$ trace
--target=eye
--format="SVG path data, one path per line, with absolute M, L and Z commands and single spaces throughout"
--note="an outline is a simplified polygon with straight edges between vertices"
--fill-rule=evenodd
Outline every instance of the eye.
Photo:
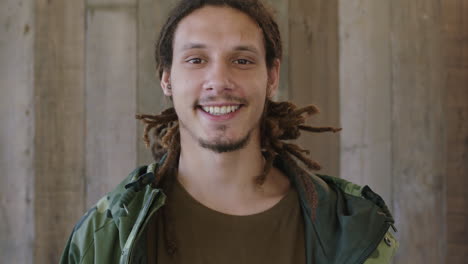
M 200 64 L 205 62 L 206 61 L 200 58 L 193 58 L 186 61 L 187 62 L 193 64 Z
M 246 59 L 236 59 L 238 60 L 234 60 L 235 65 L 236 64 L 238 64 L 245 65 L 254 63 Z

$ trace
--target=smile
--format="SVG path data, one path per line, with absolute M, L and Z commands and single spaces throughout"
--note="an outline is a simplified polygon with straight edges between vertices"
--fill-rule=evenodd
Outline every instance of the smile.
M 229 114 L 234 112 L 238 110 L 241 106 L 242 105 L 230 105 L 226 106 L 201 106 L 201 108 L 203 111 L 212 115 L 216 115 L 217 116 Z

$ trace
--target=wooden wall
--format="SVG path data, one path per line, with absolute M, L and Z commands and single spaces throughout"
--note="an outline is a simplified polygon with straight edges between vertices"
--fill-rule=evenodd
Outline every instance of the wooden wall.
M 342 0 L 339 5 L 340 21 L 339 27 L 340 71 L 339 83 L 340 89 L 340 117 L 343 130 L 340 134 L 340 176 L 360 184 L 368 184 L 387 201 L 392 201 L 391 152 L 392 102 L 391 98 L 392 90 L 392 73 L 390 13 L 390 2 L 369 0 L 355 1 Z
M 86 206 L 88 207 L 95 203 L 101 196 L 123 178 L 122 171 L 128 171 L 136 165 L 137 152 L 136 143 L 137 122 L 134 117 L 137 103 L 136 93 L 137 79 L 137 1 L 124 1 L 88 0 L 86 11 L 86 23 L 87 27 L 86 38 L 86 72 L 85 106 L 86 112 L 86 138 L 85 147 L 86 167 L 85 171 L 86 179 Z
M 444 161 L 445 157 L 444 138 L 444 97 L 443 80 L 444 76 L 441 33 L 441 7 L 438 0 L 422 0 L 410 1 L 398 0 L 392 2 L 391 10 L 392 46 L 392 172 L 393 206 L 395 217 L 399 222 L 401 249 L 395 263 L 440 263 L 444 261 L 444 241 L 445 235 L 444 218 Z
M 57 249 L 63 247 L 64 238 L 69 231 L 72 222 L 81 217 L 85 208 L 85 188 L 86 180 L 84 172 L 85 130 L 85 99 L 84 72 L 85 8 L 83 2 L 77 1 L 70 2 L 40 0 L 35 2 L 35 20 L 34 73 L 34 113 L 35 117 L 34 152 L 34 217 L 35 229 L 34 250 L 32 257 L 35 263 L 58 263 Z
M 468 83 L 467 3 L 463 0 L 370 1 L 320 0 L 267 0 L 275 8 L 285 47 L 278 100 L 291 100 L 300 105 L 315 103 L 323 112 L 310 122 L 315 125 L 343 126 L 342 134 L 305 135 L 300 141 L 324 167 L 323 172 L 343 177 L 362 184 L 369 184 L 386 199 L 392 208 L 398 224 L 401 247 L 395 263 L 464 263 L 467 247 L 468 198 L 464 189 L 468 174 L 467 157 Z M 174 0 L 92 0 L 70 1 L 48 0 L 5 0 L 0 5 L 0 170 L 0 263 L 56 263 L 74 224 L 86 210 L 138 165 L 150 162 L 151 158 L 141 141 L 142 128 L 134 119 L 134 113 L 156 113 L 169 105 L 162 95 L 154 68 L 154 40 Z
M 446 43 L 445 54 L 445 66 L 447 73 L 443 86 L 446 90 L 446 103 L 445 116 L 447 159 L 446 176 L 445 180 L 447 188 L 446 206 L 447 226 L 447 246 L 446 263 L 466 263 L 468 258 L 468 193 L 466 189 L 468 185 L 468 66 L 468 2 L 463 0 L 448 0 L 443 3 L 442 15 L 444 39 Z
M 464 188 L 468 174 L 468 133 L 466 124 L 468 109 L 468 59 L 467 24 L 468 4 L 464 1 L 417 0 L 413 1 L 371 1 L 367 0 L 349 1 L 342 0 L 339 5 L 340 33 L 340 116 L 342 124 L 340 162 L 341 176 L 362 184 L 368 184 L 389 202 L 397 222 L 399 240 L 401 244 L 395 263 L 465 263 L 467 258 L 468 196 Z
M 1 2 L 0 15 L 0 172 L 0 263 L 32 263 L 35 236 L 34 223 L 34 163 L 33 159 L 35 152 L 33 145 L 34 131 L 34 115 L 33 72 L 34 55 L 33 51 L 34 41 L 34 1 L 30 0 L 19 3 L 14 0 L 10 0 Z

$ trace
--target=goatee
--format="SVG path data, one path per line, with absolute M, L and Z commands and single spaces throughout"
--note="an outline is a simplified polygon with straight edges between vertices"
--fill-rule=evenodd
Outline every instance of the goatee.
M 239 140 L 232 142 L 224 142 L 220 140 L 215 140 L 214 142 L 204 141 L 203 139 L 199 139 L 199 145 L 204 148 L 211 150 L 216 153 L 223 153 L 236 151 L 241 149 L 245 147 L 250 139 L 251 133 L 253 131 L 249 131 L 245 137 Z

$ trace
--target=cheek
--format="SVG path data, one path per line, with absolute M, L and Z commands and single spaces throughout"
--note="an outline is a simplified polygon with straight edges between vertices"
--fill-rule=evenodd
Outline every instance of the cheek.
M 173 81 L 172 90 L 173 97 L 178 99 L 176 100 L 186 102 L 189 101 L 195 101 L 195 96 L 197 93 L 200 86 L 194 78 L 190 78 L 190 76 L 185 76 L 187 77 L 182 80 L 178 79 L 174 79 Z
M 267 93 L 267 84 L 266 80 L 258 80 L 251 86 L 256 88 L 254 90 L 253 88 L 251 95 L 258 101 L 264 101 L 266 97 Z

